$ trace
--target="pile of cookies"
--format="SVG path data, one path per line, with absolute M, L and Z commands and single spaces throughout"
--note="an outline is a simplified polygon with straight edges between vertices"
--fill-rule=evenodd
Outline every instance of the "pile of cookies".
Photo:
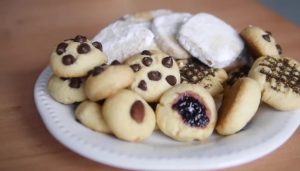
M 123 140 L 134 142 L 141 142 L 150 136 L 157 129 L 173 139 L 180 141 L 205 140 L 215 131 L 221 135 L 230 135 L 241 131 L 253 117 L 262 101 L 274 108 L 282 111 L 300 109 L 300 66 L 298 62 L 290 58 L 282 56 L 282 49 L 270 32 L 254 26 L 248 26 L 239 33 L 231 26 L 215 16 L 207 13 L 200 13 L 193 15 L 189 13 L 179 13 L 168 10 L 157 10 L 148 12 L 127 15 L 109 25 L 103 29 L 90 41 L 84 36 L 79 35 L 74 38 L 65 40 L 57 45 L 51 54 L 50 63 L 53 74 L 48 82 L 48 92 L 56 101 L 68 105 L 75 104 L 75 118 L 83 125 L 97 132 L 112 134 Z M 217 100 L 221 102 L 220 109 L 216 105 Z

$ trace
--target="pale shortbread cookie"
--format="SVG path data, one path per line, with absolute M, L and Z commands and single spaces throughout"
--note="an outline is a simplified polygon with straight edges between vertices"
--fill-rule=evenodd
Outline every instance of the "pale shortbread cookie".
M 107 124 L 114 134 L 117 137 L 124 140 L 134 142 L 140 142 L 144 140 L 150 136 L 154 129 L 156 123 L 155 114 L 151 107 L 147 103 L 147 102 L 134 92 L 129 90 L 123 89 L 116 94 L 108 98 L 104 103 L 102 111 L 103 112 L 103 116 Z
M 145 50 L 140 54 L 136 55 L 129 58 L 125 63 L 129 65 L 135 73 L 135 81 L 132 83 L 130 88 L 145 99 L 148 102 L 157 102 L 162 94 L 168 89 L 177 84 L 180 83 L 180 77 L 179 70 L 177 64 L 172 57 L 162 52 L 156 51 L 151 51 Z
M 88 98 L 93 101 L 96 101 L 104 99 L 118 92 L 118 91 L 131 85 L 134 80 L 134 74 L 131 68 L 127 65 L 111 65 L 109 66 L 100 66 L 96 67 L 90 72 L 90 76 L 87 78 L 85 87 L 85 91 Z
M 213 68 L 209 67 L 202 63 L 197 59 L 195 58 L 191 58 L 187 59 L 177 60 L 177 63 L 179 67 L 181 80 L 181 83 L 185 83 L 198 84 L 207 90 L 214 97 L 222 93 L 224 88 L 223 89 L 223 84 L 227 79 L 228 77 L 226 71 L 222 69 Z
M 275 58 L 270 56 L 264 56 L 257 59 L 250 70 L 248 76 L 258 81 L 261 87 L 262 91 L 262 101 L 279 110 L 286 111 L 298 109 L 300 108 L 300 64 L 296 60 L 286 57 Z
M 100 42 L 93 42 L 89 41 L 86 37 L 78 35 L 73 39 L 66 40 L 59 44 L 53 51 L 50 58 L 50 65 L 52 70 L 54 74 L 60 77 L 82 77 L 86 75 L 88 71 L 92 69 L 96 66 L 101 65 L 107 62 L 107 58 L 105 54 L 101 52 L 102 46 Z
M 138 21 L 136 22 L 146 21 L 150 22 L 152 19 L 160 16 L 171 14 L 172 12 L 171 10 L 163 9 L 157 9 L 159 10 L 154 10 L 150 11 L 140 12 L 133 14 L 129 14 L 122 17 L 123 20 Z
M 157 44 L 161 50 L 177 59 L 182 59 L 189 58 L 190 56 L 188 52 L 184 49 L 181 46 L 178 42 L 176 38 L 177 33 L 182 24 L 193 15 L 186 13 L 171 13 L 173 14 L 164 15 L 154 18 L 152 24 L 151 30 L 152 30 L 155 36 L 155 39 Z
M 101 107 L 98 103 L 90 101 L 85 101 L 81 103 L 80 104 L 76 109 L 75 112 L 75 116 L 77 120 L 85 126 L 95 131 L 105 133 L 109 133 L 111 132 L 104 120 L 102 114 Z
M 166 91 L 161 98 L 159 103 L 156 108 L 157 122 L 160 129 L 163 133 L 176 140 L 182 141 L 203 140 L 207 139 L 212 133 L 214 129 L 216 123 L 217 115 L 215 103 L 211 95 L 203 88 L 199 85 L 195 84 L 180 84 Z
M 254 60 L 251 55 L 249 51 L 245 48 L 244 49 L 238 57 L 229 65 L 224 68 L 222 68 L 226 70 L 226 72 L 231 72 L 240 68 L 247 67 L 251 67 L 254 61 Z
M 269 31 L 266 31 L 258 27 L 250 25 L 241 31 L 240 35 L 244 40 L 249 50 L 252 54 L 255 59 L 260 57 L 263 56 L 277 56 L 281 54 L 282 54 L 282 49 L 280 45 L 276 43 L 275 39 L 273 37 Z
M 71 104 L 76 102 L 80 102 L 86 99 L 86 96 L 84 92 L 84 82 L 83 78 L 61 78 L 54 75 L 52 75 L 48 81 L 48 91 L 51 96 L 57 101 L 64 104 Z
M 139 22 L 127 20 L 117 20 L 117 21 L 109 25 L 103 29 L 95 36 L 93 40 L 101 42 L 103 45 L 103 51 L 108 57 L 108 64 L 115 60 L 122 62 L 127 58 L 140 52 L 145 49 L 157 49 L 153 34 L 149 27 L 150 27 L 150 22 Z
M 218 111 L 218 119 L 216 129 L 219 134 L 224 135 L 230 135 L 236 133 L 245 127 L 249 121 L 253 118 L 259 106 L 261 97 L 261 92 L 260 85 L 254 80 L 248 77 L 244 77 L 235 82 L 233 86 L 228 90 L 223 98 L 222 104 Z
M 197 58 L 208 66 L 216 68 L 223 68 L 231 64 L 238 56 L 244 48 L 244 44 L 238 33 L 229 25 L 220 19 L 212 15 L 205 13 L 199 13 L 190 18 L 179 30 L 177 38 L 182 46 L 193 56 Z

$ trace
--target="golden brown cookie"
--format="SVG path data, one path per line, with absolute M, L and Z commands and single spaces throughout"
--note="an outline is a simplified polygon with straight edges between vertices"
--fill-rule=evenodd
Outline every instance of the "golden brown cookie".
M 131 68 L 127 65 L 112 65 L 108 66 L 100 66 L 96 67 L 91 71 L 89 76 L 86 81 L 85 91 L 88 98 L 93 101 L 96 101 L 104 99 L 114 94 L 120 90 L 129 86 L 134 80 L 134 74 Z
M 277 56 L 282 54 L 282 49 L 280 45 L 276 43 L 276 42 L 271 33 L 271 32 L 263 30 L 264 29 L 254 26 L 249 25 L 251 26 L 249 26 L 242 30 L 240 34 L 249 50 L 252 54 L 255 59 L 260 57 L 269 55 L 272 56 Z
M 75 111 L 75 116 L 78 121 L 87 127 L 93 130 L 98 132 L 109 133 L 111 132 L 104 120 L 102 115 L 101 107 L 98 103 L 90 101 L 85 101 L 81 103 L 78 106 Z
M 262 101 L 279 110 L 285 111 L 299 109 L 300 107 L 300 64 L 296 60 L 286 57 L 276 58 L 269 56 L 264 56 L 257 59 L 250 70 L 248 76 L 258 81 L 261 87 L 262 93 Z
M 134 142 L 139 142 L 144 140 L 150 136 L 154 129 L 156 121 L 154 112 L 150 106 L 148 105 L 146 101 L 142 99 L 139 95 L 134 92 L 129 90 L 123 89 L 116 94 L 108 98 L 104 103 L 102 111 L 103 112 L 103 116 L 107 124 L 114 134 L 117 137 L 124 140 Z
M 237 80 L 233 85 L 226 93 L 223 98 L 222 104 L 218 111 L 218 119 L 216 129 L 219 134 L 224 135 L 230 135 L 235 133 L 239 131 L 246 126 L 246 125 L 252 118 L 256 112 L 259 106 L 261 97 L 261 93 L 259 84 L 254 80 L 248 77 L 244 77 Z
M 107 57 L 102 51 L 102 46 L 100 42 L 93 42 L 89 41 L 86 37 L 79 35 L 72 39 L 66 40 L 59 44 L 57 46 L 53 51 L 51 55 L 50 61 L 50 65 L 54 74 L 60 77 L 82 77 L 87 75 L 88 71 L 107 62 Z
M 207 66 L 199 61 L 198 59 L 194 58 L 191 58 L 187 59 L 177 60 L 177 63 L 179 67 L 181 80 L 181 83 L 185 83 L 198 84 L 204 88 L 209 91 L 212 96 L 216 96 L 222 93 L 223 91 L 223 84 L 227 78 L 228 77 L 226 71 L 222 69 L 212 68 Z

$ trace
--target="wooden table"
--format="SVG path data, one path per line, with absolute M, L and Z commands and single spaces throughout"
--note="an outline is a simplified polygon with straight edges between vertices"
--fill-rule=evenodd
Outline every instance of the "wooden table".
M 51 136 L 43 124 L 34 104 L 33 95 L 33 89 L 35 81 L 42 70 L 48 65 L 49 55 L 54 46 L 60 41 L 78 34 L 82 34 L 91 38 L 103 27 L 114 20 L 127 13 L 162 8 L 167 8 L 176 11 L 184 11 L 194 13 L 205 11 L 218 16 L 234 26 L 239 31 L 249 24 L 256 25 L 271 31 L 283 48 L 285 55 L 296 58 L 300 61 L 299 47 L 300 43 L 300 29 L 291 23 L 255 1 L 240 1 L 236 0 L 224 1 L 205 1 L 191 0 L 181 1 L 153 0 L 149 1 L 143 0 L 136 1 L 124 0 L 83 1 L 79 0 L 71 1 L 47 0 L 43 1 L 33 0 L 27 1 L 5 0 L 0 2 L 0 37 L 2 41 L 0 41 L 0 81 L 0 167 L 0 171 L 22 170 L 26 171 L 39 170 L 73 170 L 119 170 L 115 168 L 94 162 L 77 155 L 60 144 Z M 250 163 L 227 169 L 230 170 L 300 170 L 300 129 L 298 129 L 292 137 L 282 146 L 271 154 Z

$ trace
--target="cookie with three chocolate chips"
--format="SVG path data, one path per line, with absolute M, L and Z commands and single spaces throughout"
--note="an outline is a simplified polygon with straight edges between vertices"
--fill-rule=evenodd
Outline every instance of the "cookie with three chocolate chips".
M 187 59 L 177 60 L 177 63 L 179 67 L 181 80 L 181 83 L 185 83 L 198 84 L 207 90 L 212 96 L 216 96 L 222 93 L 224 88 L 223 89 L 223 84 L 228 77 L 226 71 L 223 69 L 212 68 L 207 66 L 195 58 L 191 58 Z
M 82 77 L 86 75 L 92 69 L 97 66 L 99 66 L 107 62 L 107 57 L 102 51 L 102 44 L 99 42 L 91 42 L 84 36 L 79 35 L 74 38 L 66 40 L 58 44 L 54 49 L 51 55 L 50 60 L 50 65 L 52 70 L 54 74 L 60 77 Z
M 287 57 L 283 57 L 277 58 L 269 56 L 264 56 L 257 59 L 249 72 L 248 76 L 258 81 L 261 87 L 262 95 L 262 101 L 279 110 L 285 111 L 299 109 L 300 107 L 300 64 L 295 60 Z

